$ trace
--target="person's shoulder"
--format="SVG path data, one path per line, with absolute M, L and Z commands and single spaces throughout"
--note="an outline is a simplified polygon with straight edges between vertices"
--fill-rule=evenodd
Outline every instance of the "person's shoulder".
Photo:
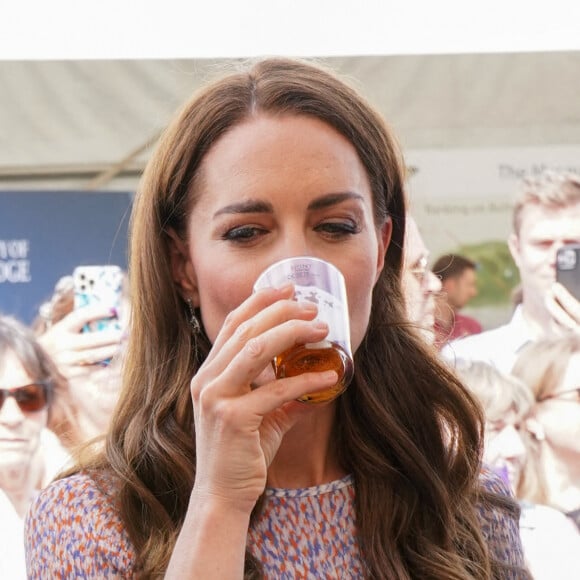
M 489 466 L 484 464 L 480 470 L 479 479 L 479 493 L 480 499 L 479 504 L 481 510 L 491 517 L 495 518 L 499 517 L 512 519 L 517 521 L 520 515 L 521 509 L 508 483 L 494 470 Z
M 451 361 L 464 358 L 471 359 L 477 359 L 481 357 L 481 353 L 486 353 L 490 347 L 497 345 L 497 339 L 502 333 L 502 327 L 488 330 L 479 333 L 461 337 L 447 342 L 441 349 L 441 353 L 444 358 Z
M 455 317 L 455 325 L 459 332 L 465 333 L 460 336 L 465 336 L 473 334 L 480 334 L 483 330 L 482 325 L 474 318 L 460 313 L 456 313 Z
M 577 528 L 571 520 L 562 512 L 555 508 L 546 505 L 533 503 L 522 501 L 520 504 L 522 511 L 522 515 L 520 525 L 522 528 L 529 527 L 534 529 L 540 527 L 554 531 L 559 530 L 562 532 L 572 532 L 580 539 Z
M 443 359 L 453 366 L 459 362 L 476 360 L 486 362 L 502 370 L 508 371 L 512 366 L 515 355 L 515 347 L 510 339 L 510 331 L 507 324 L 499 327 L 453 340 L 444 345 L 440 352 Z
M 525 570 L 523 550 L 519 530 L 519 523 L 520 509 L 510 489 L 503 479 L 492 470 L 484 466 L 480 472 L 479 483 L 480 488 L 479 499 L 476 507 L 482 533 L 488 545 L 492 558 L 500 564 L 520 570 Z
M 499 474 L 487 465 L 483 465 L 480 471 L 479 478 L 479 482 L 481 489 L 487 492 L 508 498 L 515 498 L 508 485 Z
M 102 503 L 107 503 L 114 491 L 114 485 L 113 480 L 109 477 L 100 475 L 97 477 L 86 472 L 80 472 L 70 476 L 56 480 L 41 490 L 33 503 L 34 509 L 42 509 L 47 503 L 57 502 L 58 507 L 67 507 L 92 506 Z
M 53 533 L 56 529 L 61 533 L 90 524 L 91 530 L 97 534 L 103 525 L 109 528 L 113 525 L 120 532 L 123 526 L 115 508 L 114 493 L 115 482 L 109 477 L 91 475 L 85 472 L 81 472 L 55 481 L 42 489 L 32 502 L 26 517 L 26 527 L 29 533 L 35 534 L 50 527 Z
M 81 472 L 53 482 L 41 491 L 32 503 L 25 520 L 25 538 L 28 574 L 31 578 L 80 576 L 85 577 L 101 577 L 111 573 L 130 572 L 134 563 L 133 548 L 117 508 L 116 480 L 105 474 L 92 474 Z
M 459 349 L 469 349 L 482 344 L 495 345 L 498 337 L 503 335 L 506 333 L 507 325 L 501 325 L 501 326 L 470 335 L 459 338 L 452 341 L 446 345 L 456 350 Z
M 535 578 L 557 578 L 563 580 L 577 580 L 580 567 L 580 535 L 575 525 L 560 511 L 551 507 L 526 501 L 521 501 L 522 514 L 520 521 L 520 531 L 523 545 L 530 569 Z

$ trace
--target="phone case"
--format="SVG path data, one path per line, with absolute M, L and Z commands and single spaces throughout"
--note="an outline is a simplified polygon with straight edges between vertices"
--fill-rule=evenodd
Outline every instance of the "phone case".
M 121 307 L 123 280 L 123 273 L 120 267 L 112 265 L 104 265 L 100 266 L 79 266 L 73 271 L 74 293 L 74 301 L 75 309 L 91 305 L 103 305 L 119 313 Z M 83 328 L 84 332 L 108 329 L 121 329 L 119 315 L 90 322 Z
M 580 300 L 580 244 L 568 244 L 558 250 L 556 260 L 556 271 L 557 281 L 566 287 L 571 294 L 578 300 Z

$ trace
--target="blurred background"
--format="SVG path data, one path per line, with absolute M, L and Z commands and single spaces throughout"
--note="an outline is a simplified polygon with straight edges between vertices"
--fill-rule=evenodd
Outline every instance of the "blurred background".
M 468 308 L 487 328 L 506 320 L 511 309 L 509 294 L 518 281 L 505 241 L 510 231 L 511 200 L 523 177 L 553 166 L 580 172 L 580 52 L 563 52 L 438 55 L 401 55 L 317 58 L 337 70 L 366 94 L 398 134 L 409 170 L 409 199 L 433 258 L 444 252 L 462 253 L 478 262 L 479 295 Z M 0 262 L 11 262 L 0 267 L 0 305 L 26 319 L 51 292 L 54 282 L 78 263 L 125 263 L 127 213 L 141 173 L 158 136 L 177 107 L 199 86 L 232 62 L 223 59 L 0 61 Z M 28 260 L 28 267 L 14 267 L 13 260 Z M 18 251 L 9 252 L 10 242 L 19 241 Z

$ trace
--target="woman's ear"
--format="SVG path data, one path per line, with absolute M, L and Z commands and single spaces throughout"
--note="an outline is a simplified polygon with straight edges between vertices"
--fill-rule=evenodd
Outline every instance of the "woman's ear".
M 388 217 L 377 233 L 378 244 L 377 265 L 377 271 L 375 279 L 375 285 L 378 280 L 383 268 L 386 254 L 392 235 L 392 221 L 390 217 Z
M 191 300 L 193 307 L 199 307 L 199 296 L 195 272 L 187 243 L 182 240 L 172 228 L 168 229 L 170 257 L 170 262 L 173 280 L 175 283 L 180 294 L 185 301 Z

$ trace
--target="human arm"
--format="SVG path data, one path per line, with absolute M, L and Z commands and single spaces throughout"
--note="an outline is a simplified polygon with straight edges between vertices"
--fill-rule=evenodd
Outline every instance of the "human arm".
M 71 409 L 70 417 L 74 417 L 74 430 L 65 434 L 73 445 L 101 434 L 106 430 L 120 390 L 121 378 L 122 331 L 113 329 L 91 332 L 80 332 L 84 325 L 93 320 L 111 316 L 111 311 L 107 308 L 91 306 L 72 311 L 39 337 L 39 341 L 51 356 L 67 383 L 67 389 L 59 393 L 58 405 Z M 48 425 L 60 434 L 60 427 L 57 423 Z M 104 360 L 110 361 L 110 364 L 99 363 Z
M 311 407 L 298 403 L 294 400 L 307 393 L 326 388 L 336 382 L 337 374 L 311 373 L 297 377 L 275 380 L 271 371 L 271 359 L 296 343 L 317 342 L 327 334 L 328 328 L 315 322 L 316 308 L 291 300 L 293 289 L 289 287 L 281 290 L 268 289 L 257 292 L 229 315 L 216 339 L 211 353 L 191 383 L 196 439 L 196 477 L 186 518 L 171 558 L 166 577 L 241 578 L 243 574 L 247 535 L 251 511 L 266 485 L 267 470 L 276 453 L 285 434 L 302 414 L 313 411 Z

